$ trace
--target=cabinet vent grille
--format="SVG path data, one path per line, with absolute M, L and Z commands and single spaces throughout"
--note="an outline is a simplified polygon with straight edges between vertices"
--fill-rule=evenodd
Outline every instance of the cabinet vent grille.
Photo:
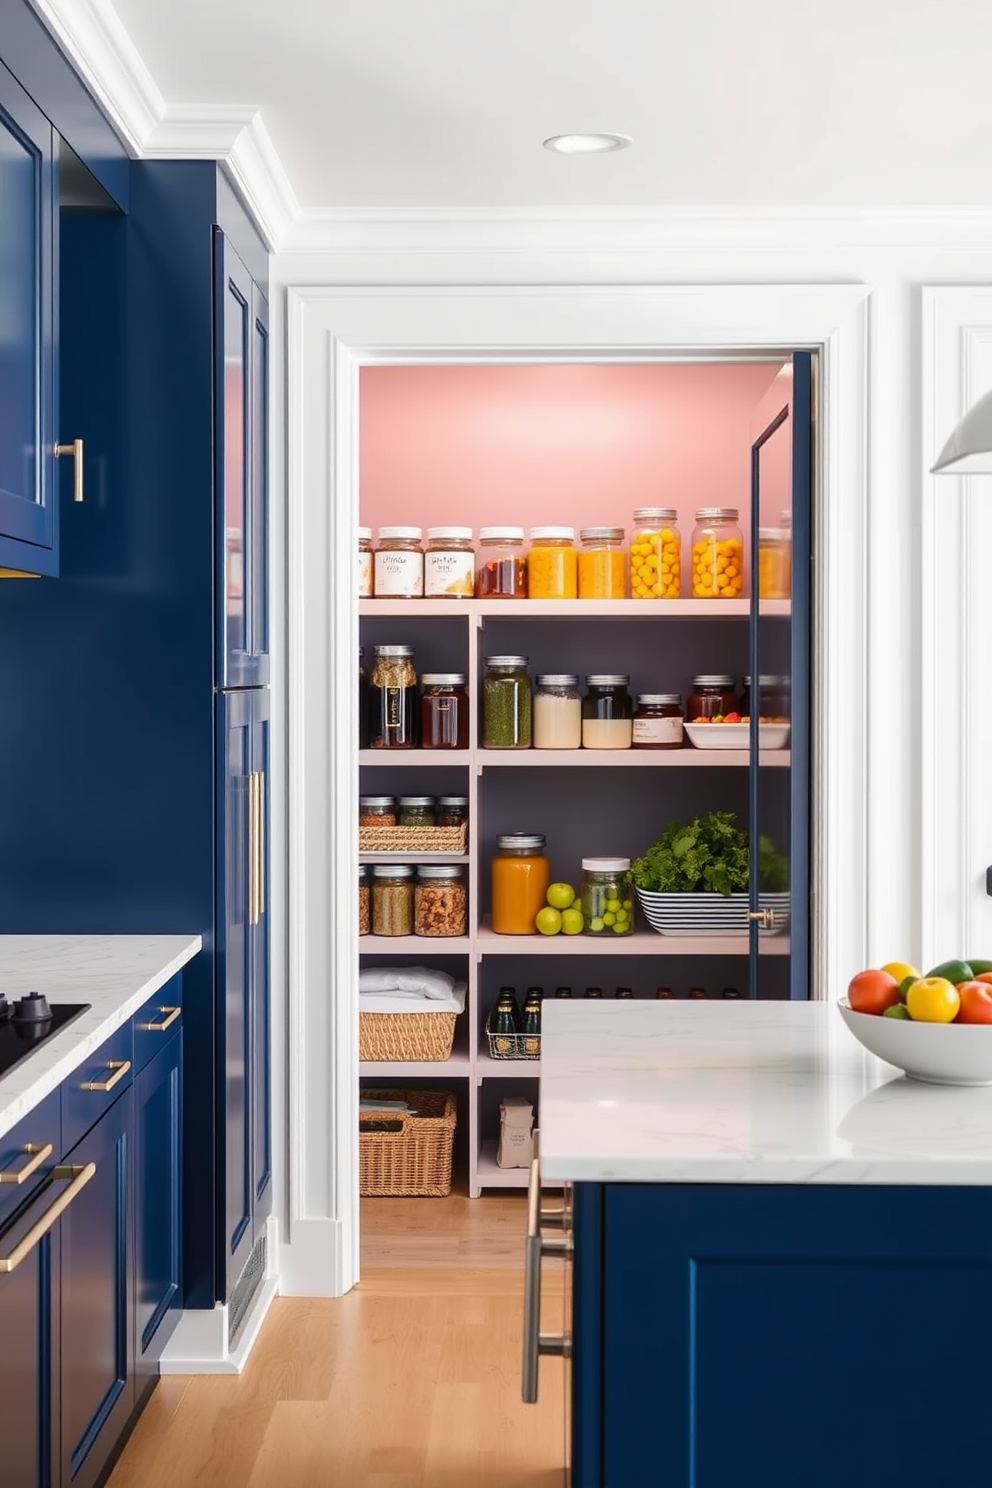
M 229 1304 L 229 1329 L 228 1348 L 233 1348 L 251 1309 L 251 1305 L 266 1273 L 266 1236 L 264 1230 L 247 1260 L 243 1271 L 232 1291 Z

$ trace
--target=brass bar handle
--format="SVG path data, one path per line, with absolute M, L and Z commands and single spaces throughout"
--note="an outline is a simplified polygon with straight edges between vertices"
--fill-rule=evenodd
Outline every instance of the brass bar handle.
M 257 772 L 252 771 L 248 776 L 248 813 L 249 833 L 248 856 L 249 891 L 248 918 L 249 926 L 258 924 L 258 891 L 257 882 L 258 864 L 257 841 Z
M 152 1022 L 141 1025 L 144 1031 L 163 1031 L 169 1028 L 181 1014 L 181 1007 L 168 1007 L 164 1006 L 157 1009 L 160 1013 L 168 1015 L 159 1022 Z
M 83 439 L 77 439 L 69 444 L 55 444 L 54 451 L 56 458 L 65 455 L 72 455 L 74 460 L 74 476 L 73 499 L 75 503 L 82 503 L 84 499 L 83 472 Z
M 114 1072 L 108 1080 L 100 1082 L 94 1081 L 83 1082 L 81 1089 L 89 1091 L 100 1092 L 107 1092 L 115 1087 L 131 1068 L 131 1060 L 123 1061 L 110 1061 L 106 1067 Z
M 529 1404 L 536 1403 L 538 1398 L 539 1335 L 541 1286 L 541 1238 L 539 1228 L 540 1195 L 539 1159 L 536 1155 L 531 1162 L 528 1186 L 528 1228 L 525 1243 L 525 1272 L 522 1377 L 522 1401 Z
M 42 1145 L 32 1144 L 26 1144 L 23 1150 L 29 1157 L 28 1162 L 15 1172 L 8 1170 L 0 1173 L 0 1184 L 20 1185 L 30 1177 L 45 1161 L 53 1152 L 52 1143 Z
M 265 773 L 259 770 L 258 774 L 257 797 L 257 851 L 258 861 L 257 874 L 259 919 L 265 911 Z
M 54 1225 L 60 1216 L 96 1174 L 96 1164 L 92 1162 L 83 1165 L 56 1166 L 52 1172 L 52 1181 L 69 1181 L 69 1185 L 46 1211 L 40 1220 L 36 1222 L 8 1256 L 0 1257 L 0 1274 L 8 1274 L 16 1268 Z

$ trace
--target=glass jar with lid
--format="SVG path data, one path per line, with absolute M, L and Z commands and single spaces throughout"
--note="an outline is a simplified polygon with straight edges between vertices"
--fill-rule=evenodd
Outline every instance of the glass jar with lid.
M 394 827 L 397 823 L 395 798 L 390 795 L 360 795 L 359 800 L 359 827 Z
M 566 526 L 540 526 L 530 528 L 530 544 L 527 560 L 529 598 L 538 600 L 573 599 L 578 598 L 578 571 L 574 528 Z
M 371 888 L 368 876 L 368 869 L 363 865 L 359 865 L 358 874 L 358 936 L 368 935 L 371 931 Z
M 791 583 L 790 567 L 790 534 L 782 528 L 760 528 L 758 535 L 758 592 L 761 599 L 789 599 Z
M 629 676 L 622 674 L 591 674 L 586 677 L 587 692 L 581 703 L 582 723 L 582 747 L 588 749 L 626 749 L 631 747 L 632 733 L 633 704 L 628 690 Z
M 738 701 L 734 676 L 726 674 L 700 674 L 692 678 L 692 691 L 687 699 L 686 720 L 691 723 L 725 717 L 729 713 L 736 711 Z
M 424 595 L 428 598 L 470 598 L 474 596 L 475 574 L 475 557 L 472 528 L 459 526 L 430 527 L 427 532 L 428 541 L 424 558 Z
M 624 532 L 622 528 L 610 527 L 591 527 L 580 530 L 581 547 L 578 554 L 578 598 L 583 599 L 621 599 L 626 597 L 626 557 L 624 551 Z
M 789 721 L 791 698 L 789 677 L 775 674 L 759 674 L 758 687 L 759 721 L 766 722 L 785 723 Z M 749 674 L 742 677 L 742 688 L 739 700 L 739 711 L 744 719 L 749 719 L 751 710 L 751 678 Z
M 397 825 L 404 827 L 435 827 L 435 801 L 433 796 L 425 795 L 399 796 L 397 803 Z
M 465 690 L 466 677 L 464 673 L 424 673 L 422 678 L 420 744 L 423 749 L 467 749 L 469 740 L 468 696 Z
M 372 896 L 372 934 L 385 936 L 405 936 L 413 934 L 414 914 L 414 869 L 407 865 L 390 864 L 374 866 L 373 871 Z
M 465 935 L 467 928 L 467 898 L 461 865 L 420 865 L 417 870 L 414 911 L 414 933 L 420 936 L 445 937 Z
M 362 526 L 358 527 L 358 593 L 360 598 L 373 596 L 373 562 L 372 531 L 371 527 Z
M 369 744 L 374 749 L 410 749 L 416 746 L 419 708 L 417 675 L 413 664 L 414 646 L 400 645 L 375 645 L 369 688 Z
M 359 651 L 358 684 L 358 748 L 363 749 L 369 747 L 369 687 L 368 678 L 364 664 L 364 648 L 360 646 Z
M 435 807 L 435 824 L 439 827 L 460 827 L 466 823 L 468 811 L 468 797 L 459 795 L 437 796 Z
M 422 597 L 424 588 L 424 553 L 422 545 L 422 528 L 410 526 L 384 526 L 379 528 L 374 557 L 374 593 L 376 598 L 407 598 Z
M 580 900 L 584 923 L 584 935 L 617 936 L 629 934 L 633 929 L 633 890 L 630 877 L 630 859 L 625 857 L 582 858 L 582 879 L 580 891 Z
M 531 747 L 532 731 L 532 695 L 526 656 L 500 655 L 485 658 L 486 669 L 482 686 L 482 743 L 484 748 L 526 749 Z
M 491 927 L 494 933 L 516 935 L 535 934 L 536 914 L 545 906 L 547 889 L 550 881 L 550 862 L 545 853 L 546 838 L 543 834 L 515 832 L 496 836 L 496 853 L 491 862 Z
M 635 599 L 679 598 L 681 594 L 681 539 L 675 508 L 643 507 L 633 511 L 634 527 L 629 548 L 630 594 Z
M 475 582 L 475 595 L 479 598 L 526 598 L 528 594 L 526 557 L 524 547 L 524 528 L 511 526 L 486 526 L 479 529 L 479 551 Z
M 582 722 L 581 699 L 577 674 L 541 674 L 537 676 L 533 702 L 533 747 L 539 749 L 578 749 L 582 742 Z
M 702 508 L 696 511 L 696 522 L 692 539 L 692 593 L 695 598 L 733 599 L 742 597 L 744 586 L 743 537 L 738 521 L 738 511 L 734 508 Z
M 683 744 L 683 728 L 684 718 L 680 694 L 638 694 L 632 725 L 632 749 L 680 749 Z

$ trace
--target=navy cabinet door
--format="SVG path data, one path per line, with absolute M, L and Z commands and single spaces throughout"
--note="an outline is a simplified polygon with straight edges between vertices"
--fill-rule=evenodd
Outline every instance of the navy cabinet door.
M 138 1075 L 134 1087 L 134 1137 L 132 1150 L 133 1206 L 135 1225 L 134 1303 L 134 1356 L 137 1391 L 151 1378 L 155 1378 L 160 1355 L 177 1322 L 181 1305 L 182 1033 L 174 1034 Z
M 267 305 L 247 269 L 223 233 L 215 229 L 215 486 L 217 506 L 217 685 L 224 688 L 262 685 L 268 682 L 267 479 L 268 330 Z
M 0 1274 L 0 1481 L 15 1488 L 53 1488 L 53 1425 L 56 1411 L 57 1371 L 56 1355 L 58 1333 L 52 1322 L 58 1306 L 57 1272 L 58 1224 L 54 1230 L 40 1241 L 11 1274 Z M 25 1226 L 15 1221 L 0 1229 L 0 1256 L 5 1256 L 22 1237 Z M 46 1192 L 29 1207 L 29 1217 L 40 1216 L 51 1201 Z
M 0 62 L 0 375 L 0 567 L 51 575 L 57 572 L 54 443 L 56 423 L 55 335 L 55 277 L 56 233 L 54 143 L 52 125 Z
M 129 1417 L 133 1403 L 131 1308 L 129 1304 L 128 1163 L 133 1091 L 129 1088 L 76 1146 L 65 1162 L 72 1164 L 95 1163 L 96 1173 L 62 1217 L 61 1310 L 61 1488 L 91 1488 Z

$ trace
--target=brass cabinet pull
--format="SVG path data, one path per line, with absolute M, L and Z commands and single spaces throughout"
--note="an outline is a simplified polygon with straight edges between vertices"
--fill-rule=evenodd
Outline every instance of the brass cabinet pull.
M 74 1165 L 56 1166 L 52 1171 L 52 1180 L 60 1182 L 68 1181 L 69 1185 L 46 1211 L 40 1220 L 36 1222 L 8 1256 L 0 1257 L 0 1274 L 8 1274 L 15 1269 L 53 1226 L 65 1209 L 73 1202 L 80 1192 L 96 1173 L 96 1164 L 91 1162 L 85 1165 Z
M 54 451 L 56 458 L 65 455 L 71 455 L 74 459 L 74 477 L 73 500 L 77 503 L 82 503 L 84 499 L 83 476 L 83 439 L 77 439 L 69 444 L 55 444 Z
M 747 917 L 749 921 L 756 921 L 760 928 L 769 930 L 774 928 L 775 918 L 775 913 L 773 909 L 769 908 L 763 908 L 756 911 L 749 911 Z
M 258 777 L 257 772 L 251 771 L 247 777 L 248 789 L 248 823 L 249 831 L 248 854 L 249 899 L 248 904 L 248 922 L 252 927 L 258 923 L 258 888 L 257 819 Z
M 110 1061 L 106 1067 L 114 1072 L 108 1080 L 100 1082 L 94 1081 L 88 1081 L 83 1083 L 81 1088 L 88 1091 L 105 1092 L 113 1089 L 131 1068 L 131 1060 L 123 1061 Z
M 169 1007 L 163 1006 L 158 1009 L 159 1013 L 168 1015 L 160 1021 L 147 1023 L 140 1026 L 146 1031 L 163 1031 L 171 1026 L 181 1014 L 181 1007 Z
M 257 789 L 257 856 L 258 860 L 257 875 L 258 912 L 259 918 L 265 911 L 265 774 L 259 770 Z
M 53 1152 L 52 1143 L 42 1145 L 32 1144 L 26 1144 L 23 1150 L 30 1158 L 16 1173 L 9 1170 L 0 1173 L 0 1184 L 7 1184 L 20 1185 L 38 1169 Z
M 523 1338 L 522 1403 L 536 1403 L 538 1396 L 538 1365 L 540 1355 L 571 1356 L 571 1339 L 569 1335 L 547 1335 L 539 1333 L 541 1290 L 541 1261 L 545 1255 L 569 1258 L 573 1252 L 573 1242 L 570 1236 L 560 1239 L 544 1239 L 541 1234 L 541 1224 L 544 1217 L 540 1207 L 540 1158 L 536 1155 L 531 1163 L 528 1190 L 528 1229 L 525 1244 L 525 1282 Z M 563 1219 L 562 1228 L 568 1228 Z

